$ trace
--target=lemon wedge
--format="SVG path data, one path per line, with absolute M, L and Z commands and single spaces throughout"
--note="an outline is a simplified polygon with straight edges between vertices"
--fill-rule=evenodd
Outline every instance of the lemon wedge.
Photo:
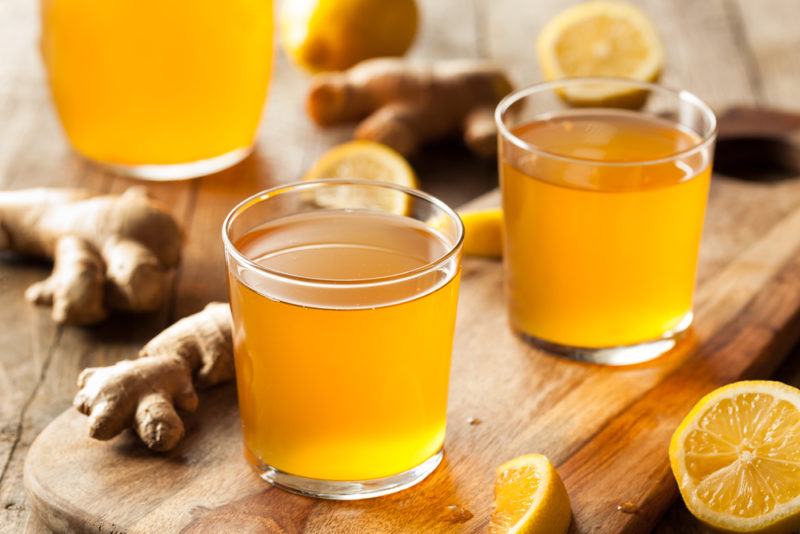
M 765 381 L 744 381 L 727 385 L 712 392 L 699 401 L 686 417 L 673 435 L 669 451 L 671 466 L 683 498 L 688 508 L 697 518 L 716 529 L 740 533 L 788 533 L 800 530 L 800 390 L 779 382 Z
M 365 59 L 386 56 L 402 56 L 413 42 L 417 29 L 418 10 L 414 0 L 295 0 L 288 0 L 282 3 L 279 19 L 280 39 L 289 57 L 300 67 L 312 72 L 346 69 Z
M 493 209 L 466 211 L 459 213 L 465 228 L 463 247 L 464 254 L 468 255 L 497 258 L 502 256 L 502 240 L 503 212 L 499 207 Z
M 568 530 L 571 520 L 571 509 L 568 496 L 564 485 L 555 469 L 545 456 L 538 454 L 529 454 L 518 457 L 503 464 L 498 468 L 495 483 L 495 507 L 489 526 L 489 534 L 563 534 Z
M 416 188 L 418 183 L 413 169 L 403 156 L 385 145 L 370 141 L 352 141 L 334 147 L 325 153 L 303 177 L 305 181 L 334 178 L 376 181 Z M 315 192 L 317 204 L 324 207 L 343 209 L 348 208 L 370 208 L 391 213 L 406 214 L 408 210 L 409 197 L 400 191 L 371 187 L 355 187 L 322 189 Z
M 642 11 L 628 3 L 609 1 L 593 1 L 575 5 L 562 12 L 549 22 L 539 35 L 537 46 L 540 63 L 545 79 L 550 80 L 573 77 L 602 76 L 620 77 L 649 82 L 657 80 L 663 68 L 664 60 L 664 48 L 653 25 Z M 600 83 L 565 88 L 559 94 L 572 105 L 585 106 L 637 108 L 643 105 L 647 95 L 646 91 L 612 83 Z

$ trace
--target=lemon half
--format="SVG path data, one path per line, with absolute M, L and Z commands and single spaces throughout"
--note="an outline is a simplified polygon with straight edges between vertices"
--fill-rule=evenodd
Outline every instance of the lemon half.
M 669 451 L 671 465 L 682 496 L 688 508 L 697 518 L 715 528 L 729 532 L 745 533 L 788 533 L 800 530 L 800 390 L 779 382 L 767 381 L 742 381 L 719 388 L 701 399 L 686 417 L 673 435 Z
M 498 468 L 495 483 L 495 508 L 489 526 L 489 534 L 564 534 L 569 527 L 572 514 L 568 496 L 564 485 L 555 469 L 545 456 L 538 454 L 529 454 L 518 457 L 503 464 Z
M 399 185 L 414 189 L 419 186 L 413 169 L 404 157 L 389 147 L 376 142 L 359 140 L 345 143 L 334 147 L 325 153 L 303 177 L 304 181 L 323 179 L 349 179 L 381 182 Z M 370 208 L 391 213 L 406 214 L 409 208 L 409 198 L 405 193 L 387 188 L 363 187 L 322 189 L 316 191 L 316 203 L 324 207 L 341 209 L 352 208 Z
M 540 63 L 545 79 L 550 80 L 574 77 L 619 77 L 648 82 L 656 81 L 662 71 L 664 62 L 664 47 L 652 23 L 642 11 L 628 3 L 609 1 L 593 1 L 575 5 L 559 14 L 546 25 L 539 36 L 537 46 Z M 637 108 L 644 104 L 646 92 L 617 84 L 598 84 L 564 88 L 560 93 L 570 104 L 581 106 Z

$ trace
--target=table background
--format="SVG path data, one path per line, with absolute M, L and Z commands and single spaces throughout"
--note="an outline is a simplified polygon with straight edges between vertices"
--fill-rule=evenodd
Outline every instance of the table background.
M 29 444 L 51 419 L 70 406 L 80 368 L 108 364 L 133 355 L 144 342 L 175 319 L 198 310 L 209 301 L 226 299 L 222 246 L 218 239 L 220 222 L 232 205 L 245 196 L 276 183 L 294 180 L 327 148 L 350 137 L 349 128 L 319 131 L 304 117 L 303 98 L 308 76 L 295 69 L 279 50 L 263 126 L 255 154 L 233 169 L 195 181 L 148 185 L 151 194 L 169 203 L 186 228 L 188 238 L 170 305 L 160 313 L 146 316 L 121 316 L 94 328 L 57 327 L 50 321 L 49 310 L 33 308 L 23 300 L 24 287 L 46 276 L 50 267 L 0 252 L 0 532 L 40 532 L 41 528 L 29 512 L 22 484 L 22 466 Z M 668 60 L 663 82 L 693 90 L 719 111 L 732 104 L 755 104 L 799 110 L 800 72 L 800 2 L 796 0 L 638 0 L 659 28 L 666 46 Z M 119 192 L 135 182 L 94 168 L 70 152 L 51 107 L 38 52 L 38 3 L 34 0 L 0 0 L 0 189 L 14 189 L 47 185 L 78 186 L 101 192 Z M 509 69 L 518 86 L 541 79 L 535 56 L 535 37 L 545 22 L 573 1 L 545 0 L 419 0 L 423 24 L 411 55 L 425 58 L 490 57 Z M 495 162 L 477 160 L 455 142 L 427 149 L 412 161 L 424 189 L 457 206 L 497 185 Z M 661 534 L 705 532 L 677 502 L 655 530 Z M 795 351 L 778 374 L 780 379 L 800 386 L 800 351 Z M 793 201 L 800 190 L 800 180 L 787 180 L 770 186 L 787 190 L 786 201 Z M 741 195 L 748 195 L 748 182 L 740 182 Z

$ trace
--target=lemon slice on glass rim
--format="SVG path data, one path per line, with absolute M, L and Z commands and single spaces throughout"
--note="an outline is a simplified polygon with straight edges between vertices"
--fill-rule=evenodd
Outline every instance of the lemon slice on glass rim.
M 324 154 L 303 177 L 304 181 L 327 179 L 340 179 L 365 180 L 393 184 L 416 189 L 418 184 L 414 171 L 402 155 L 381 143 L 357 140 L 335 146 Z M 407 214 L 410 208 L 408 195 L 400 191 L 384 188 L 354 186 L 349 188 L 321 188 L 315 192 L 315 200 L 318 206 L 337 209 L 370 208 L 396 214 Z
M 553 80 L 576 77 L 611 77 L 626 78 L 644 82 L 654 82 L 659 78 L 664 62 L 664 47 L 652 23 L 643 12 L 634 6 L 623 2 L 599 0 L 575 5 L 562 12 L 549 22 L 538 36 L 537 49 L 541 67 L 546 80 Z M 599 83 L 561 88 L 560 95 L 572 105 L 583 106 L 637 108 L 644 104 L 647 94 L 645 90 L 620 84 Z

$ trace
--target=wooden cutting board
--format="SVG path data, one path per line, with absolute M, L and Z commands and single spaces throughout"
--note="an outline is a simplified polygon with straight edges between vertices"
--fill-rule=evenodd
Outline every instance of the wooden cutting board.
M 506 326 L 501 266 L 494 260 L 465 259 L 453 364 L 445 461 L 428 479 L 410 490 L 374 500 L 345 503 L 310 499 L 275 490 L 251 473 L 242 456 L 234 387 L 220 387 L 203 395 L 199 412 L 188 417 L 188 435 L 177 449 L 163 456 L 146 451 L 130 433 L 105 443 L 87 439 L 86 418 L 69 409 L 46 428 L 31 446 L 25 465 L 25 481 L 33 507 L 45 523 L 61 531 L 126 532 L 477 532 L 485 529 L 491 512 L 494 469 L 503 461 L 527 452 L 543 452 L 555 463 L 568 488 L 574 512 L 574 532 L 647 532 L 677 494 L 668 465 L 667 443 L 678 422 L 701 395 L 718 386 L 740 378 L 769 376 L 800 332 L 800 180 L 756 183 L 717 178 L 713 183 L 702 253 L 694 328 L 674 351 L 648 364 L 622 368 L 601 367 L 555 358 L 532 349 L 513 335 Z M 499 200 L 494 192 L 475 204 L 490 205 Z

